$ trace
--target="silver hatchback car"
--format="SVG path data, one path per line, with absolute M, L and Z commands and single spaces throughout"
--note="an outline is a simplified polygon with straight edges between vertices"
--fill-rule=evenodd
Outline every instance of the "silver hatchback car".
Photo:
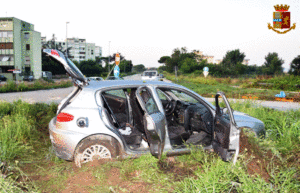
M 224 93 L 218 92 L 215 97 L 216 107 L 195 92 L 177 84 L 155 81 L 135 81 L 131 80 L 101 81 L 88 81 L 74 64 L 60 52 L 56 50 L 46 49 L 42 51 L 53 59 L 61 63 L 72 78 L 76 86 L 73 92 L 59 104 L 57 114 L 49 124 L 50 138 L 57 156 L 66 160 L 75 161 L 77 166 L 96 159 L 135 156 L 148 153 L 160 158 L 164 151 L 169 156 L 182 154 L 190 152 L 189 144 L 216 151 L 224 161 L 236 160 L 239 152 L 239 146 L 240 128 L 248 127 L 258 135 L 264 134 L 265 130 L 263 122 L 246 114 L 232 110 Z M 223 98 L 226 108 L 221 108 L 219 98 Z

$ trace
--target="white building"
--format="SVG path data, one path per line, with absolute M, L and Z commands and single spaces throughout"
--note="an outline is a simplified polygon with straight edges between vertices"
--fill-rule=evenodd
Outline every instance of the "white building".
M 197 51 L 199 52 L 194 52 L 195 54 L 201 56 L 201 57 L 204 61 L 206 59 L 208 63 L 213 63 L 214 61 L 214 56 L 203 55 L 203 52 L 201 51 Z
M 68 56 L 71 60 L 75 60 L 79 62 L 85 60 L 95 60 L 97 56 L 98 57 L 102 57 L 102 49 L 100 46 L 96 46 L 95 43 L 88 43 L 87 44 L 86 39 L 72 38 L 68 38 L 67 40 L 67 44 L 66 46 L 66 42 L 62 42 L 56 41 L 56 45 L 62 47 L 62 50 L 65 50 L 67 45 L 70 49 L 69 56 Z M 46 37 L 42 37 L 42 43 L 46 43 Z

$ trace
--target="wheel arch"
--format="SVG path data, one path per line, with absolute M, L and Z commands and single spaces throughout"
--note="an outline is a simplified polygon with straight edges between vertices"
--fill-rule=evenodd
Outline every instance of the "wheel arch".
M 116 148 L 116 152 L 117 156 L 122 156 L 124 153 L 123 147 L 122 146 L 118 140 L 114 137 L 110 135 L 104 134 L 95 134 L 87 136 L 79 141 L 74 150 L 72 160 L 74 160 L 77 149 L 81 147 L 84 143 L 85 141 L 90 140 L 96 140 L 94 139 L 105 140 L 110 141 L 110 144 L 114 147 Z

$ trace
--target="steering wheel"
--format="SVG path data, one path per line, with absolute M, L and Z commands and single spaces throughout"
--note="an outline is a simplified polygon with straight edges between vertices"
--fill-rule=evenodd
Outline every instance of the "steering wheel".
M 173 100 L 169 101 L 165 108 L 165 112 L 167 116 L 171 115 L 175 110 L 178 102 L 176 100 L 172 99 Z

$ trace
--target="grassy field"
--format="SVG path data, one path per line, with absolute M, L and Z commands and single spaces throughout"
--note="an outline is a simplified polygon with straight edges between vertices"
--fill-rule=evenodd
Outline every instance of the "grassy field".
M 298 88 L 294 85 L 300 84 L 300 77 L 288 76 L 281 76 L 272 78 L 268 77 L 258 76 L 256 79 L 252 78 L 242 79 L 244 78 L 237 78 L 233 79 L 229 78 L 216 78 L 208 76 L 206 79 L 202 76 L 191 74 L 189 76 L 185 75 L 179 75 L 176 80 L 174 75 L 168 73 L 164 73 L 167 79 L 191 89 L 205 97 L 211 97 L 216 94 L 217 91 L 223 91 L 228 98 L 235 98 L 239 99 L 244 98 L 252 98 L 260 100 L 275 100 L 275 94 L 279 94 L 283 89 L 289 98 L 294 98 L 294 101 L 299 102 L 300 100 L 300 88 Z M 260 85 L 260 83 L 268 83 L 265 85 Z
M 81 168 L 77 168 L 73 162 L 67 162 L 56 157 L 52 149 L 47 128 L 48 122 L 55 115 L 57 104 L 30 104 L 19 101 L 14 103 L 0 102 L 0 185 L 0 192 L 76 192 L 123 192 L 254 192 L 297 192 L 300 188 L 300 110 L 296 111 L 282 112 L 262 107 L 252 108 L 252 103 L 231 103 L 232 109 L 244 112 L 263 121 L 266 127 L 267 133 L 265 139 L 257 139 L 250 135 L 242 135 L 240 144 L 241 150 L 239 158 L 235 166 L 230 162 L 223 162 L 214 152 L 205 152 L 191 147 L 192 153 L 188 155 L 177 156 L 169 158 L 165 157 L 160 161 L 148 154 L 135 159 L 130 158 L 121 160 L 95 161 L 85 165 Z
M 72 80 L 55 82 L 53 81 L 46 81 L 42 79 L 38 80 L 35 80 L 33 83 L 23 82 L 16 84 L 15 81 L 8 80 L 7 84 L 0 85 L 0 93 L 15 92 L 31 91 L 35 90 L 39 90 L 57 88 L 65 88 L 73 86 Z

